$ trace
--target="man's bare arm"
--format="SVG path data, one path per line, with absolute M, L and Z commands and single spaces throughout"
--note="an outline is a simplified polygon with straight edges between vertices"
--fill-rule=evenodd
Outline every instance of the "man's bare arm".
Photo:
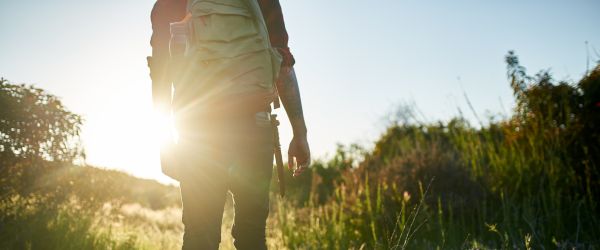
M 290 168 L 294 168 L 296 161 L 299 165 L 294 171 L 294 177 L 300 174 L 307 168 L 310 163 L 310 151 L 307 140 L 307 129 L 305 123 L 298 84 L 293 67 L 295 60 L 288 47 L 288 37 L 279 0 L 258 0 L 264 18 L 269 32 L 269 39 L 273 47 L 277 49 L 280 54 L 283 58 L 280 81 L 276 82 L 281 100 L 288 116 L 293 129 L 294 135 L 289 147 L 288 154 L 288 163 Z
M 300 175 L 309 165 L 311 160 L 310 151 L 307 139 L 307 130 L 304 118 L 299 88 L 295 73 L 292 67 L 284 67 L 281 72 L 283 74 L 282 80 L 277 83 L 279 94 L 293 129 L 293 138 L 289 145 L 288 156 L 288 164 L 290 169 L 294 169 L 294 176 Z M 297 167 L 295 168 L 297 162 Z
M 307 130 L 304 118 L 302 105 L 298 83 L 293 67 L 285 67 L 282 71 L 283 74 L 287 74 L 287 77 L 283 77 L 282 81 L 278 81 L 278 88 L 279 94 L 293 129 L 294 136 L 306 136 Z
M 170 30 L 169 26 L 171 22 L 175 22 L 180 20 L 185 16 L 186 4 L 186 0 L 173 0 L 171 1 L 156 1 L 152 9 L 151 15 L 152 31 L 151 43 L 152 49 L 152 56 L 147 58 L 150 69 L 150 73 L 152 81 L 152 98 L 155 109 L 163 112 L 167 111 L 170 103 L 171 95 L 171 82 L 168 73 L 169 50 Z

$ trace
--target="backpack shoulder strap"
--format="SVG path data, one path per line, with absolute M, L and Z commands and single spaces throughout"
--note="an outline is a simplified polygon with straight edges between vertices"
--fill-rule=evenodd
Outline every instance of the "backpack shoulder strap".
M 271 57 L 273 68 L 273 73 L 274 77 L 273 82 L 274 93 L 273 104 L 273 108 L 276 109 L 280 107 L 279 95 L 277 88 L 277 84 L 279 76 L 279 73 L 283 59 L 280 53 L 272 46 L 269 35 L 266 23 L 260 6 L 256 0 L 244 0 L 253 14 L 256 23 L 260 34 L 263 38 L 263 42 L 265 46 L 271 55 Z

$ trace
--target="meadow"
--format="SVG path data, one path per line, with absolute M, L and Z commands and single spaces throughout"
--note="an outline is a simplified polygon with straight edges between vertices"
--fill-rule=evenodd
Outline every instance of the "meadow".
M 474 126 L 460 116 L 446 122 L 421 122 L 416 117 L 414 107 L 401 107 L 390 115 L 387 129 L 375 142 L 373 148 L 366 149 L 358 145 L 341 145 L 332 157 L 315 161 L 310 171 L 300 177 L 287 180 L 288 194 L 284 199 L 277 197 L 277 185 L 272 185 L 271 212 L 267 227 L 269 249 L 600 249 L 600 140 L 600 65 L 577 82 L 556 82 L 547 71 L 530 76 L 520 64 L 516 55 L 510 51 L 506 57 L 508 81 L 514 92 L 516 105 L 509 116 L 478 121 Z M 83 155 L 77 140 L 81 120 L 61 105 L 57 98 L 38 89 L 1 80 L 0 99 L 3 108 L 0 112 L 0 249 L 176 249 L 180 247 L 183 227 L 180 221 L 181 207 L 178 187 L 161 184 L 152 180 L 142 180 L 117 171 L 73 165 Z M 222 249 L 234 249 L 229 233 L 233 214 L 228 200 L 223 218 Z

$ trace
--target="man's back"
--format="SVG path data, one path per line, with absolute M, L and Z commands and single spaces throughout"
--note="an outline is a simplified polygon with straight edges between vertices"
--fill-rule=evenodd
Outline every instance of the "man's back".
M 190 27 L 183 64 L 178 64 L 175 82 L 167 77 L 158 78 L 153 72 L 153 93 L 155 102 L 171 103 L 171 83 L 175 90 L 172 97 L 176 116 L 180 122 L 179 143 L 176 150 L 179 157 L 176 167 L 181 169 L 177 177 L 180 183 L 183 206 L 184 240 L 183 249 L 217 249 L 220 241 L 221 218 L 226 194 L 228 190 L 233 194 L 235 214 L 233 232 L 236 249 L 266 249 L 265 236 L 265 225 L 269 210 L 269 188 L 271 181 L 277 122 L 272 120 L 270 104 L 276 83 L 294 130 L 294 138 L 290 144 L 290 164 L 296 157 L 300 166 L 294 174 L 299 174 L 309 165 L 310 157 L 299 92 L 291 66 L 295 63 L 287 45 L 287 36 L 278 0 L 209 0 L 196 0 L 186 3 L 180 0 L 159 0 L 155 5 L 152 13 L 153 33 L 152 41 L 153 55 L 151 66 L 161 66 L 159 72 L 165 72 L 169 58 L 169 23 L 181 21 Z M 279 67 L 284 67 L 282 81 L 275 80 Z M 271 56 L 283 54 L 284 61 L 282 65 Z M 271 98 L 247 98 L 247 96 L 263 96 Z M 264 15 L 264 20 L 255 19 Z

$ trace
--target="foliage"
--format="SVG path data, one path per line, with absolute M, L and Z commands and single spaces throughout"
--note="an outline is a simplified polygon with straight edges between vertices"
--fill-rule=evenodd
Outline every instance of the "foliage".
M 82 156 L 82 152 L 77 140 L 79 135 L 82 122 L 81 117 L 66 110 L 59 98 L 33 86 L 17 85 L 11 84 L 5 78 L 0 78 L 0 121 L 0 151 L 2 159 L 13 158 L 41 158 L 46 160 L 68 162 Z
M 82 120 L 80 116 L 72 113 L 66 109 L 58 98 L 40 89 L 31 86 L 10 84 L 5 78 L 0 78 L 0 127 L 0 196 L 7 197 L 17 193 L 23 194 L 30 193 L 36 179 L 53 171 L 53 167 L 85 157 L 79 141 L 79 136 Z
M 525 68 L 519 65 L 517 56 L 511 50 L 506 58 L 509 75 L 517 102 L 513 117 L 505 124 L 501 124 L 504 133 L 508 138 L 507 143 L 516 145 L 516 149 L 525 154 L 539 154 L 538 162 L 530 162 L 523 166 L 527 170 L 524 174 L 533 173 L 542 178 L 522 178 L 526 180 L 549 181 L 551 185 L 561 185 L 565 192 L 578 193 L 586 193 L 590 195 L 599 195 L 600 183 L 600 65 L 576 85 L 563 81 L 555 83 L 549 72 L 540 72 L 534 77 L 525 75 Z M 556 162 L 550 162 L 551 156 L 556 156 Z M 525 159 L 536 160 L 536 157 L 529 157 Z M 520 183 L 515 183 L 515 187 L 519 187 Z M 505 174 L 510 172 L 502 170 Z M 571 190 L 577 188 L 581 190 Z
M 509 52 L 506 58 L 509 81 L 515 95 L 517 105 L 511 118 L 479 128 L 472 127 L 463 119 L 454 119 L 447 123 L 419 124 L 404 118 L 390 126 L 376 143 L 373 151 L 365 153 L 357 166 L 349 167 L 343 162 L 317 163 L 310 178 L 309 203 L 278 201 L 277 224 L 287 246 L 293 249 L 310 249 L 317 245 L 327 249 L 348 249 L 513 248 L 594 248 L 599 246 L 600 231 L 596 228 L 599 222 L 597 199 L 598 195 L 600 103 L 600 65 L 577 84 L 553 81 L 550 72 L 541 72 L 529 77 L 514 52 Z M 326 185 L 314 180 L 334 180 Z M 338 151 L 336 158 L 344 158 L 345 153 Z M 412 117 L 410 112 L 399 117 Z
M 0 201 L 0 249 L 39 249 L 41 244 L 46 249 L 173 249 L 178 246 L 182 229 L 180 221 L 180 203 L 178 187 L 166 186 L 155 181 L 139 179 L 121 172 L 90 167 L 60 167 L 51 175 L 39 177 L 37 182 L 38 188 L 27 196 L 13 195 Z
M 40 89 L 31 86 L 11 84 L 2 78 L 0 84 L 0 159 L 0 249 L 150 249 L 175 248 L 179 234 L 181 227 L 179 219 L 165 221 L 148 222 L 147 213 L 133 213 L 124 209 L 135 204 L 140 207 L 136 211 L 161 211 L 157 217 L 165 217 L 179 210 L 180 200 L 177 187 L 163 185 L 155 181 L 139 179 L 121 172 L 82 166 L 73 166 L 73 162 L 85 158 L 79 140 L 79 136 L 82 119 L 65 108 L 58 98 Z M 162 235 L 169 235 L 160 244 L 152 246 L 147 245 L 148 238 L 142 235 L 149 235 L 155 240 L 163 239 Z M 115 223 L 127 218 L 127 229 Z M 143 224 L 132 218 L 145 218 Z M 172 230 L 172 235 L 163 233 Z
M 414 111 L 404 106 L 395 114 L 397 121 L 391 124 L 376 142 L 372 151 L 356 145 L 340 146 L 333 157 L 316 161 L 310 171 L 300 177 L 287 180 L 288 196 L 284 199 L 273 197 L 272 212 L 268 222 L 268 244 L 274 249 L 414 249 L 595 249 L 600 247 L 598 208 L 600 140 L 600 65 L 576 84 L 552 79 L 550 72 L 542 72 L 530 77 L 513 52 L 509 52 L 506 58 L 509 83 L 514 92 L 516 103 L 512 117 L 501 121 L 491 121 L 487 126 L 473 127 L 461 117 L 446 122 L 420 123 L 414 119 Z M 31 192 L 14 192 L 0 200 L 0 223 L 8 226 L 0 228 L 0 248 L 34 248 L 47 241 L 47 248 L 62 249 L 97 248 L 122 249 L 174 249 L 180 246 L 182 228 L 177 188 L 135 178 L 118 172 L 85 167 L 73 167 L 42 155 L 31 156 L 50 170 L 31 175 Z M 226 236 L 230 229 L 232 213 L 229 200 L 223 226 L 223 249 L 231 248 L 231 238 Z M 29 169 L 33 164 L 28 156 L 12 165 L 17 169 Z
M 92 231 L 93 218 L 90 214 L 73 206 L 66 205 L 61 207 L 49 206 L 44 203 L 44 199 L 36 198 L 30 198 L 26 199 L 16 198 L 10 201 L 3 201 L 0 205 L 2 228 L 0 228 L 0 248 L 5 249 L 134 249 L 130 242 L 119 243 L 115 242 L 111 239 L 111 235 Z

